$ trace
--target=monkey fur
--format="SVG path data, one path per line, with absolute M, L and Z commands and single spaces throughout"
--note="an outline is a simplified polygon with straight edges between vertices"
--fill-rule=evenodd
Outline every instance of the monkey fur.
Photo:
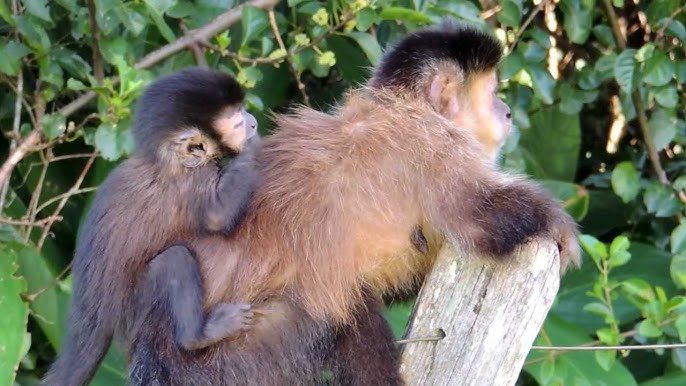
M 252 312 L 248 303 L 216 303 L 204 308 L 202 279 L 198 264 L 186 241 L 195 238 L 229 234 L 242 219 L 258 178 L 255 159 L 260 144 L 254 118 L 243 110 L 243 94 L 237 82 L 229 76 L 201 69 L 188 69 L 160 79 L 150 86 L 140 98 L 132 128 L 137 148 L 136 153 L 117 167 L 100 187 L 82 229 L 74 259 L 74 293 L 69 314 L 69 331 L 57 359 L 43 381 L 44 385 L 74 386 L 88 384 L 114 336 L 120 337 L 130 346 L 147 330 L 160 330 L 172 337 L 176 348 L 191 354 L 246 329 L 251 322 Z M 238 153 L 223 169 L 219 163 L 220 157 Z
M 387 54 L 367 87 L 347 93 L 344 103 L 329 115 L 302 106 L 288 114 L 276 116 L 277 131 L 265 139 L 257 159 L 261 178 L 246 216 L 228 238 L 217 236 L 192 239 L 189 246 L 199 255 L 207 307 L 221 302 L 250 304 L 259 314 L 250 330 L 232 341 L 221 341 L 201 353 L 188 353 L 175 347 L 172 335 L 151 331 L 132 350 L 130 381 L 133 385 L 320 384 L 322 367 L 329 367 L 335 384 L 400 384 L 398 356 L 388 327 L 381 315 L 380 296 L 412 286 L 428 272 L 441 245 L 447 241 L 466 254 L 507 258 L 517 246 L 536 236 L 552 237 L 560 245 L 561 268 L 579 259 L 576 225 L 556 201 L 534 183 L 497 171 L 493 155 L 509 129 L 509 110 L 497 99 L 495 70 L 503 50 L 494 37 L 467 27 L 445 24 L 410 35 Z M 417 244 L 416 231 L 420 229 L 423 240 Z M 424 243 L 428 254 L 419 250 Z

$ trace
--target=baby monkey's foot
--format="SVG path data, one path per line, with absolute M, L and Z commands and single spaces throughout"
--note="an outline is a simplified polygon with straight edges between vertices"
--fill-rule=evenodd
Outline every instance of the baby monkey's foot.
M 220 303 L 212 309 L 207 318 L 203 332 L 206 339 L 218 341 L 232 336 L 251 327 L 254 314 L 251 309 L 251 305 L 247 303 Z

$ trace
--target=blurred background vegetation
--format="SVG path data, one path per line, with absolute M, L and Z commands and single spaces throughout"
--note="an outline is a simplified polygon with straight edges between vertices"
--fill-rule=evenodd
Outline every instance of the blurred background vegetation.
M 545 346 L 674 345 L 686 342 L 686 175 L 684 103 L 686 17 L 684 1 L 602 0 L 287 0 L 253 0 L 239 4 L 234 0 L 55 0 L 0 0 L 0 209 L 0 385 L 35 385 L 51 361 L 62 339 L 71 286 L 69 267 L 80 222 L 94 191 L 111 169 L 132 150 L 130 126 L 134 100 L 153 78 L 187 66 L 204 65 L 234 74 L 248 91 L 249 109 L 258 116 L 263 134 L 270 132 L 269 113 L 300 102 L 325 110 L 337 102 L 345 90 L 363 83 L 387 46 L 408 32 L 446 17 L 471 23 L 495 32 L 508 49 L 501 68 L 502 96 L 511 107 L 516 127 L 504 148 L 503 168 L 532 176 L 551 190 L 582 225 L 581 242 L 586 253 L 582 268 L 568 274 L 536 344 Z M 641 350 L 565 352 L 532 350 L 520 379 L 521 385 L 686 385 L 686 348 L 667 346 Z M 98 373 L 93 385 L 124 385 L 122 356 L 112 350 Z M 397 334 L 401 335 L 412 304 L 391 304 L 387 316 Z

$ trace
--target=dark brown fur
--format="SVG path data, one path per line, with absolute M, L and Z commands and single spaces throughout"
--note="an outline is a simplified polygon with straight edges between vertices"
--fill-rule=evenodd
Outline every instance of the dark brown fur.
M 113 336 L 121 338 L 130 350 L 146 333 L 159 331 L 169 334 L 175 349 L 192 353 L 242 330 L 253 316 L 245 303 L 217 303 L 203 310 L 203 288 L 200 272 L 192 250 L 187 249 L 188 240 L 230 233 L 243 216 L 258 177 L 253 159 L 259 148 L 259 136 L 246 140 L 255 130 L 249 115 L 242 110 L 242 94 L 236 81 L 226 75 L 193 68 L 161 79 L 147 89 L 139 102 L 134 128 L 138 151 L 114 170 L 100 187 L 82 229 L 74 260 L 74 294 L 69 315 L 69 330 L 58 357 L 45 378 L 43 385 L 75 386 L 87 384 L 105 353 Z M 219 166 L 218 158 L 238 149 L 243 149 L 226 167 Z M 231 125 L 231 120 L 243 119 L 243 127 Z M 184 166 L 188 160 L 193 167 Z

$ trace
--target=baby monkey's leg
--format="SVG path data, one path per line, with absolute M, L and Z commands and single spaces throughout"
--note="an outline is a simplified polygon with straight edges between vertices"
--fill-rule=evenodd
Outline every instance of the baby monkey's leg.
M 177 245 L 168 248 L 158 255 L 151 261 L 143 283 L 145 302 L 147 307 L 159 307 L 164 315 L 168 315 L 171 320 L 176 343 L 181 347 L 188 350 L 193 350 L 203 348 L 228 337 L 232 336 L 249 327 L 252 321 L 253 313 L 249 304 L 243 303 L 221 303 L 212 308 L 206 317 L 203 311 L 203 290 L 201 278 L 197 262 L 186 247 Z

